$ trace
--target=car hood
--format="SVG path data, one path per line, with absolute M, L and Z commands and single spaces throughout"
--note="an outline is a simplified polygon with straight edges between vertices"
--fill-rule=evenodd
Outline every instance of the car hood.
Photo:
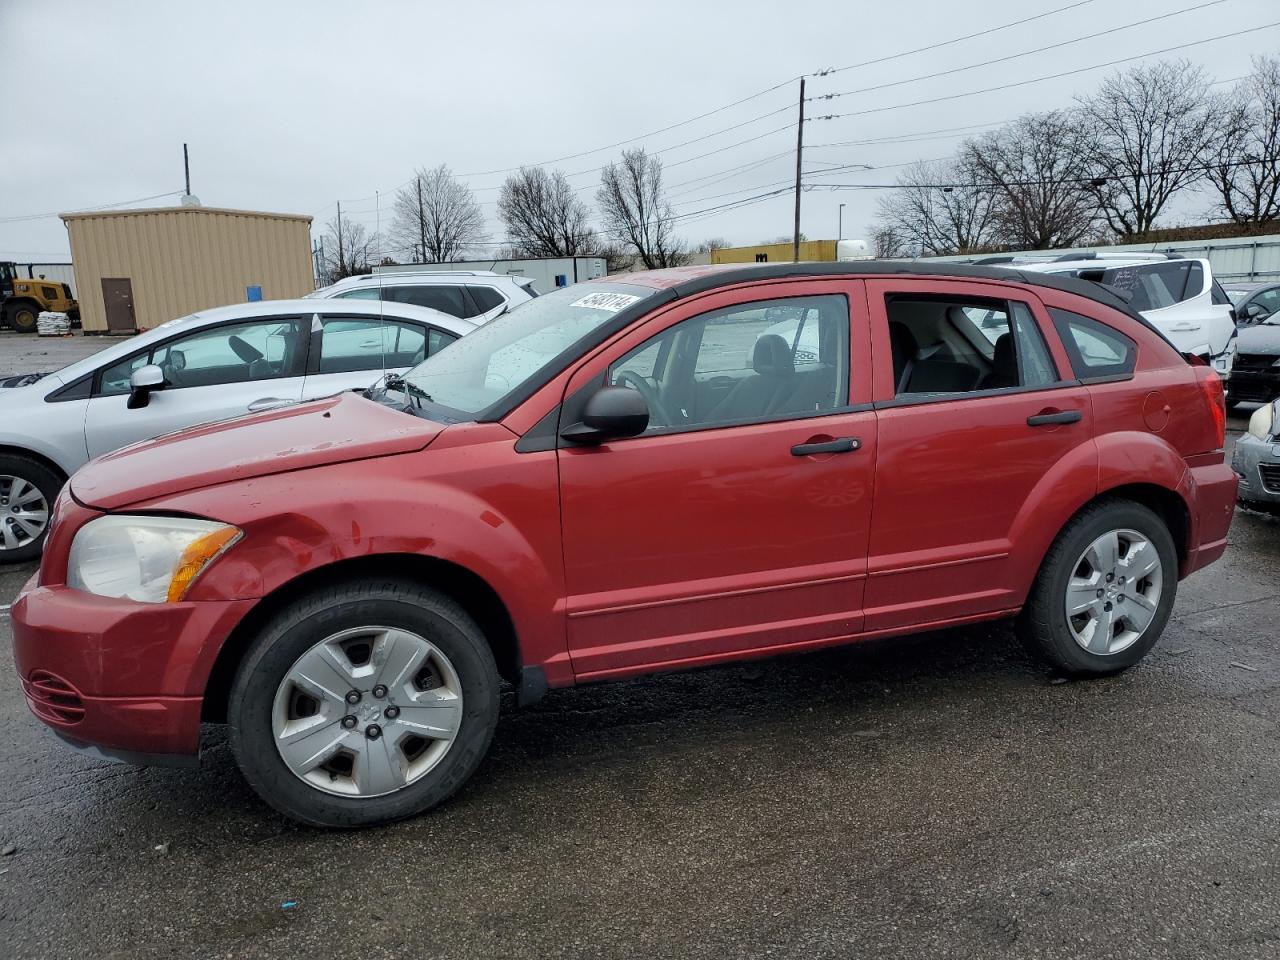
M 1237 352 L 1243 354 L 1280 355 L 1280 324 L 1267 323 L 1240 328 L 1238 336 Z
M 349 393 L 239 418 L 212 423 L 126 447 L 96 459 L 77 472 L 71 480 L 71 495 L 86 506 L 108 510 L 223 483 L 337 463 L 423 450 L 445 427 Z

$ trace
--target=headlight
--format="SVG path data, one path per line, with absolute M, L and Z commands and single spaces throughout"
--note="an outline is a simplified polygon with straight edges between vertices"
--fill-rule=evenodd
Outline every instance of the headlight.
M 1247 432 L 1258 439 L 1265 440 L 1272 435 L 1275 424 L 1277 402 L 1271 402 L 1256 409 L 1250 418 Z
M 181 601 L 191 584 L 205 567 L 240 538 L 242 532 L 236 527 L 218 522 L 185 518 L 109 515 L 90 521 L 75 534 L 69 555 L 67 586 L 97 595 L 153 603 Z

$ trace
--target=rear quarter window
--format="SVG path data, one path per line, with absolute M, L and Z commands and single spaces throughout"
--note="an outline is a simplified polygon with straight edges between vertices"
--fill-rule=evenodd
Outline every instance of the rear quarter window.
M 1049 312 L 1070 359 L 1074 375 L 1081 380 L 1132 376 L 1136 363 L 1137 346 L 1130 337 L 1103 323 L 1067 310 L 1050 307 Z

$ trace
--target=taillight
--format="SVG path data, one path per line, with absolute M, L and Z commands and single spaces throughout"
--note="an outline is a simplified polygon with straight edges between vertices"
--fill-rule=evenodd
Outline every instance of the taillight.
M 1225 395 L 1221 378 L 1210 369 L 1201 375 L 1200 380 L 1201 388 L 1204 394 L 1215 429 L 1216 437 L 1216 449 L 1222 449 L 1225 445 L 1226 414 L 1225 403 Z

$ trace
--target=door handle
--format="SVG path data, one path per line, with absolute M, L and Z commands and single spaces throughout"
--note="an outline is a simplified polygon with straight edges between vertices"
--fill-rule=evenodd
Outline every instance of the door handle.
M 1042 413 L 1028 417 L 1026 422 L 1030 426 L 1055 425 L 1075 423 L 1082 420 L 1082 413 L 1078 410 L 1066 410 L 1062 411 Z
M 283 398 L 268 397 L 266 398 L 261 398 L 250 403 L 247 408 L 249 412 L 258 412 L 288 405 L 293 401 Z
M 860 448 L 860 440 L 856 438 L 841 438 L 828 441 L 797 444 L 790 449 L 793 456 L 808 456 L 818 454 L 841 453 L 854 451 Z

